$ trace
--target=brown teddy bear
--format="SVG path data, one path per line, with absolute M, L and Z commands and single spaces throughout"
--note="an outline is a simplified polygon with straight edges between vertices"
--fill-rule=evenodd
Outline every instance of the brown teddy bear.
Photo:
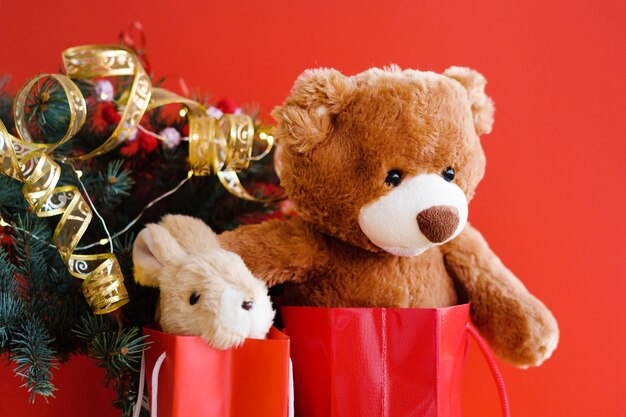
M 550 356 L 557 345 L 559 334 L 557 323 L 548 309 L 526 289 L 489 248 L 481 234 L 467 223 L 468 205 L 485 171 L 485 159 L 479 136 L 492 130 L 494 106 L 485 93 L 486 78 L 469 68 L 452 67 L 441 74 L 394 68 L 372 69 L 349 78 L 332 69 L 308 70 L 299 77 L 285 103 L 272 112 L 278 124 L 274 134 L 282 146 L 281 182 L 294 203 L 299 216 L 286 221 L 276 220 L 245 226 L 219 236 L 224 248 L 237 252 L 254 274 L 271 286 L 285 282 L 285 296 L 290 304 L 333 307 L 443 307 L 470 301 L 472 321 L 500 357 L 514 365 L 522 367 L 540 364 Z

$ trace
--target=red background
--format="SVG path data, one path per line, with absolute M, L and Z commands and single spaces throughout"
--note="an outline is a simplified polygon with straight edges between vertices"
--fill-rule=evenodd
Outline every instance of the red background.
M 441 71 L 453 64 L 478 68 L 489 80 L 488 91 L 497 105 L 495 131 L 484 139 L 489 171 L 472 204 L 470 217 L 504 261 L 553 310 L 561 326 L 561 342 L 553 358 L 540 368 L 523 371 L 504 366 L 514 416 L 624 416 L 622 397 L 625 389 L 626 361 L 624 355 L 626 317 L 623 297 L 626 290 L 624 251 L 626 184 L 623 174 L 626 152 L 625 101 L 626 93 L 626 3 L 622 0 L 514 2 L 495 1 L 383 2 L 266 2 L 189 0 L 184 2 L 113 0 L 102 2 L 64 2 L 0 0 L 0 72 L 13 73 L 16 87 L 38 72 L 57 71 L 62 49 L 78 44 L 115 42 L 119 30 L 140 19 L 148 35 L 148 52 L 157 75 L 182 76 L 191 87 L 198 87 L 218 98 L 228 95 L 240 102 L 257 101 L 266 112 L 284 99 L 295 77 L 307 67 L 333 66 L 348 74 L 393 63 L 408 67 Z M 473 349 L 465 381 L 465 416 L 499 416 L 496 393 L 483 360 Z M 101 391 L 97 379 L 80 387 L 83 403 L 103 411 L 101 415 L 115 415 L 101 399 L 91 399 Z M 0 386 L 0 410 L 12 400 L 18 380 L 8 379 L 3 369 Z M 66 408 L 70 388 L 51 403 Z M 73 367 L 69 374 L 79 378 L 85 373 Z

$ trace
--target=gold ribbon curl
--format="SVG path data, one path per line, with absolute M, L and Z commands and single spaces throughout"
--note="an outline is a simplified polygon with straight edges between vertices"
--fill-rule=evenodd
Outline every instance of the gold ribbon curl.
M 24 140 L 12 136 L 0 120 L 0 150 L 1 172 L 23 182 L 22 192 L 32 210 L 40 217 L 61 216 L 53 235 L 53 242 L 72 276 L 85 280 L 82 287 L 84 295 L 95 314 L 102 314 L 114 311 L 129 301 L 118 260 L 113 253 L 86 255 L 75 254 L 74 250 L 87 229 L 93 215 L 91 209 L 75 185 L 57 187 L 61 172 L 60 166 L 49 154 L 52 150 L 68 140 L 80 129 L 86 118 L 86 105 L 78 88 L 69 78 L 58 74 L 53 76 L 62 86 L 70 99 L 71 117 L 67 132 L 59 142 L 52 144 L 38 144 L 30 142 L 30 135 L 25 126 L 24 115 L 22 111 L 25 100 L 32 86 L 44 76 L 37 77 L 25 85 L 16 98 L 15 106 L 16 126 Z
M 83 293 L 95 314 L 104 314 L 115 310 L 129 301 L 118 260 L 113 253 L 89 254 L 75 254 L 75 249 L 87 229 L 94 214 L 76 186 L 57 186 L 61 173 L 61 169 L 52 152 L 59 146 L 73 138 L 85 123 L 87 108 L 84 97 L 72 79 L 86 79 L 98 77 L 132 76 L 132 84 L 117 103 L 123 107 L 120 123 L 105 141 L 89 153 L 74 157 L 60 157 L 62 161 L 84 160 L 109 152 L 128 139 L 137 127 L 146 111 L 168 104 L 182 104 L 187 108 L 189 123 L 189 159 L 193 174 L 200 176 L 216 174 L 227 190 L 238 197 L 249 200 L 258 200 L 245 190 L 236 173 L 248 168 L 250 161 L 260 159 L 269 153 L 273 145 L 273 136 L 261 135 L 267 146 L 262 154 L 253 157 L 252 150 L 255 136 L 254 125 L 250 117 L 241 115 L 225 115 L 219 120 L 208 116 L 204 107 L 200 103 L 177 95 L 167 90 L 152 87 L 150 79 L 132 50 L 118 46 L 89 45 L 70 48 L 62 53 L 67 76 L 59 74 L 44 74 L 29 80 L 18 92 L 14 105 L 14 116 L 19 138 L 11 135 L 0 120 L 0 173 L 15 178 L 24 183 L 22 191 L 32 210 L 40 217 L 61 216 L 53 236 L 53 242 L 72 276 L 83 279 Z M 70 121 L 65 135 L 56 143 L 34 143 L 27 127 L 25 107 L 30 91 L 44 77 L 52 77 L 60 84 L 67 97 L 70 111 Z

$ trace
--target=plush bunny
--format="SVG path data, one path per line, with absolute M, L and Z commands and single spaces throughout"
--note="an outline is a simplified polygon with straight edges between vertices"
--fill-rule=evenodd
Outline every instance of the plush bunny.
M 274 314 L 265 283 L 254 277 L 238 255 L 221 248 L 214 232 L 202 220 L 180 215 L 167 215 L 157 224 L 149 224 L 139 234 L 134 245 L 133 257 L 136 281 L 142 285 L 160 288 L 160 323 L 164 332 L 179 335 L 200 336 L 214 348 L 224 349 L 240 345 L 247 338 L 264 338 L 273 322 Z

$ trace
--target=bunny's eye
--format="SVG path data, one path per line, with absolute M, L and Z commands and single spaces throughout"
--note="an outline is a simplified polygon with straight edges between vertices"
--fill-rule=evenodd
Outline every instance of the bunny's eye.
M 189 298 L 189 301 L 190 305 L 195 305 L 199 299 L 200 297 L 200 295 L 195 292 L 192 292 Z

